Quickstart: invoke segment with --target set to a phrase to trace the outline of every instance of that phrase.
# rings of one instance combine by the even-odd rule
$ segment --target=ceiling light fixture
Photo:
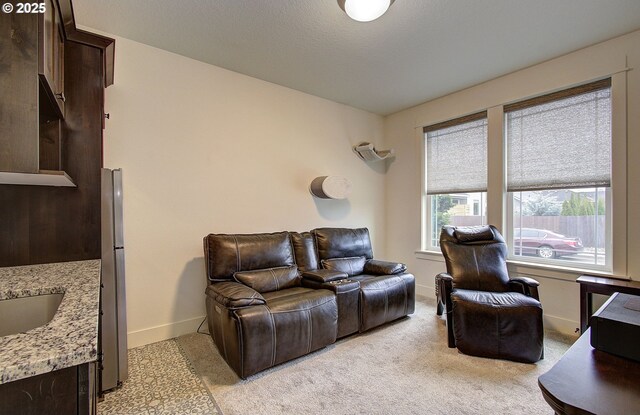
[[[380,17],[388,10],[390,6],[396,0],[338,0],[338,3],[341,9],[352,19],[361,22],[367,22],[372,21]]]

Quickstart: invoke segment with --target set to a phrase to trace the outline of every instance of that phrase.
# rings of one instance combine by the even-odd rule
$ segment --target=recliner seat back
[[[294,258],[294,252],[288,232],[278,232],[276,233],[246,234],[210,234],[204,238],[205,263],[209,282],[232,281],[237,281],[249,286],[262,293],[298,286],[300,278]]]
[[[318,259],[321,260],[351,257],[363,257],[366,259],[372,259],[373,255],[369,232],[367,228],[348,229],[344,228],[317,228],[312,231],[315,241]]]
[[[493,225],[466,227],[444,226],[440,236],[440,246],[446,262],[447,273],[453,277],[453,289],[464,289],[481,291],[502,292],[508,291],[508,284],[509,278],[506,264],[507,246],[502,236]]]
[[[296,232],[290,232],[291,241],[294,247],[295,261],[300,272],[313,271],[318,270],[319,262],[317,255],[314,238],[314,235],[310,232],[304,232],[300,233]]]

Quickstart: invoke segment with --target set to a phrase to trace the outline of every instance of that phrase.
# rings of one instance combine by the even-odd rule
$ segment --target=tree
[[[580,198],[578,194],[572,192],[569,199],[564,201],[562,207],[561,215],[566,216],[577,216],[578,214],[580,202]]]
[[[542,191],[533,191],[529,196],[522,204],[522,211],[525,216],[556,216],[560,214],[561,208],[555,194],[548,194]]]
[[[598,210],[598,215],[605,215],[606,208],[605,206],[605,202],[604,198],[599,198],[598,201],[598,205],[597,212]]]
[[[562,210],[560,214],[563,216],[590,216],[595,215],[596,210],[595,203],[587,197],[581,194],[576,193],[572,193],[569,199],[564,201],[562,205]],[[597,207],[598,215],[605,215],[605,202],[603,198],[599,198]]]
[[[595,203],[585,198],[582,198],[580,206],[578,212],[578,216],[591,216],[595,214],[594,204]]]
[[[450,195],[435,195],[436,215],[436,229],[440,230],[444,225],[448,225],[450,222],[450,215],[448,212],[454,205],[453,201]]]

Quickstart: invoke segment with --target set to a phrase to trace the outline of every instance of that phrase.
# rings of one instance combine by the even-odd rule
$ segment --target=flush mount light
[[[338,0],[338,4],[348,16],[354,20],[361,22],[367,22],[372,21],[382,16],[388,9],[395,0]]]

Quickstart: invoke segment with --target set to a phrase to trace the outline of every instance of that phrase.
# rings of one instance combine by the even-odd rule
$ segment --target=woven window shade
[[[570,94],[565,91],[558,93],[550,100],[543,97],[505,107],[506,117],[507,157],[507,191],[526,191],[550,189],[589,187],[610,187],[611,175],[611,105],[610,80],[606,81],[575,88],[577,94]]]
[[[487,190],[487,123],[486,112],[481,113],[424,128],[426,139],[426,190],[428,195],[455,193],[482,192]]]

